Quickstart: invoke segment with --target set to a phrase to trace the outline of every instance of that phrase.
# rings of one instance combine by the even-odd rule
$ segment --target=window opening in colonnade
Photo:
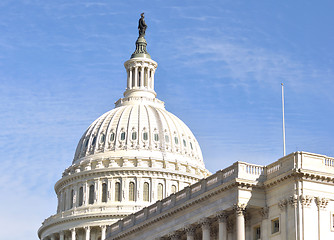
[[[272,219],[271,222],[271,233],[273,234],[279,232],[280,230],[279,218],[274,218],[276,219]]]
[[[138,71],[138,87],[142,86],[141,85],[141,71]]]
[[[163,198],[163,185],[160,183],[159,182],[157,189],[158,194],[157,192],[157,197],[158,199],[156,200],[162,200]]]
[[[107,202],[107,185],[108,184],[104,183],[102,185],[102,200],[101,198],[102,202]]]
[[[116,182],[115,185],[115,201],[121,201],[121,187],[119,182]]]
[[[95,189],[94,185],[90,185],[89,190],[89,204],[93,204],[94,202],[94,195]]]
[[[65,211],[66,209],[66,192],[64,192],[63,199],[63,206],[62,210]]]
[[[253,237],[254,235],[253,239],[256,240],[260,240],[261,238],[261,230],[260,226],[256,226],[255,228],[254,226],[253,233],[254,231]]]
[[[83,187],[80,187],[79,192],[79,201],[78,205],[81,206],[83,205]]]
[[[149,183],[145,182],[144,184],[143,191],[143,201],[149,201]]]
[[[132,182],[130,182],[129,185],[129,201],[135,201],[135,184]]]
[[[72,188],[71,193],[70,206],[70,208],[73,208],[74,195],[74,191]]]
[[[176,187],[177,186],[173,185],[171,187],[171,193],[176,193]]]

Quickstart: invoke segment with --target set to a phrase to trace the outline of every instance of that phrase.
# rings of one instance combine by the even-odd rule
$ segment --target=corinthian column
[[[219,225],[218,234],[218,239],[221,240],[227,240],[227,224],[226,226],[227,214],[223,212],[217,215]]]
[[[75,228],[69,230],[71,230],[71,240],[76,240],[76,235]]]
[[[88,226],[85,227],[85,232],[86,238],[84,239],[89,240],[90,240],[90,227]]]
[[[62,232],[59,232],[59,240],[64,240],[64,231],[60,231]]]
[[[245,219],[244,214],[245,208],[245,204],[235,204],[234,209],[236,213],[236,239],[239,240],[245,240]]]
[[[190,225],[191,226],[188,226],[184,229],[186,233],[187,240],[194,240],[195,233],[195,229],[194,227]]]
[[[206,240],[210,240],[210,220],[207,218],[204,219],[200,222],[202,226],[202,234],[203,238],[201,239]]]
[[[104,225],[99,227],[101,227],[101,240],[105,240],[106,236],[106,226]]]

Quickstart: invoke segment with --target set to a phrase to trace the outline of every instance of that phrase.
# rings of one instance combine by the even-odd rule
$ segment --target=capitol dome
[[[154,89],[154,75],[158,64],[152,60],[146,49],[147,44],[142,32],[136,42],[136,49],[129,60],[124,63],[127,74],[127,86],[123,97],[115,103],[115,108],[96,119],[88,128],[82,136],[78,143],[72,164],[63,172],[62,177],[55,185],[55,189],[58,199],[57,213],[51,216],[44,221],[38,232],[40,239],[47,240],[61,240],[72,239],[101,240],[105,239],[107,227],[116,221],[172,194],[196,182],[210,174],[205,168],[200,147],[192,132],[180,119],[166,110],[163,102],[156,98],[156,93]]]

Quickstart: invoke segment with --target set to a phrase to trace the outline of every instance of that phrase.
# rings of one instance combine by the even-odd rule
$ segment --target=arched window
[[[154,135],[154,141],[159,141],[159,135],[160,134],[156,133]]]
[[[107,202],[107,185],[108,184],[104,183],[102,185],[102,200],[101,198],[102,202]]]
[[[165,142],[168,143],[169,141],[169,136],[167,135],[165,135]]]
[[[121,137],[120,138],[122,141],[125,140],[125,135],[126,133],[125,132],[121,132]]]
[[[74,191],[72,188],[71,193],[71,198],[70,202],[71,200],[70,204],[70,208],[73,208],[74,195]]]
[[[149,201],[149,183],[145,182],[144,184],[143,191],[143,201]]]
[[[115,201],[121,201],[121,187],[119,182],[116,182],[115,185]]]
[[[176,193],[176,187],[177,186],[173,185],[171,187],[171,193]]]
[[[115,139],[115,134],[113,131],[110,135],[110,142],[113,142]]]
[[[135,184],[132,182],[130,182],[129,185],[129,201],[135,201]]]
[[[175,136],[174,138],[175,144],[178,144],[178,137]]]
[[[185,148],[186,146],[186,141],[187,140],[183,139],[183,144]]]
[[[80,187],[79,192],[79,201],[78,205],[81,206],[83,205],[83,187]]]
[[[157,189],[157,200],[162,200],[163,198],[163,185],[160,183],[159,182]]]
[[[94,202],[94,194],[95,190],[94,185],[90,185],[89,190],[89,204],[93,204]]]
[[[148,133],[147,132],[143,132],[143,140],[146,141],[148,140]]]
[[[132,134],[132,140],[136,140],[137,138],[137,132],[133,131]]]

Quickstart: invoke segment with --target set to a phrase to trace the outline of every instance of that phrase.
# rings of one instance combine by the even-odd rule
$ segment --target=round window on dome
[[[145,132],[143,134],[143,140],[146,141],[148,140],[148,134],[149,133]]]
[[[125,132],[122,132],[120,138],[122,141],[125,140]]]
[[[175,144],[178,144],[178,137],[175,136],[174,138]]]
[[[132,132],[132,140],[136,140],[137,138],[137,132]]]
[[[165,142],[168,143],[169,143],[169,136],[167,135],[165,135]]]
[[[159,137],[158,133],[155,133],[154,135],[154,139],[155,141],[159,141]]]

